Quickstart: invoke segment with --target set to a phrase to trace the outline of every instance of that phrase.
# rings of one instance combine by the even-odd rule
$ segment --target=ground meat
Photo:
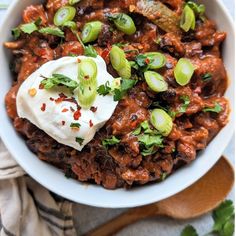
[[[5,43],[5,47],[12,50],[13,55],[12,70],[16,75],[12,86],[6,96],[6,109],[9,116],[13,121],[15,129],[21,134],[30,150],[36,154],[38,158],[59,168],[69,177],[83,181],[97,184],[109,189],[124,187],[128,188],[132,186],[161,181],[180,167],[187,164],[196,159],[198,151],[205,149],[207,145],[223,127],[227,124],[230,110],[228,101],[223,96],[227,86],[227,76],[221,56],[221,44],[227,35],[223,32],[218,32],[215,23],[208,19],[202,21],[197,18],[196,29],[188,32],[181,31],[177,23],[185,2],[181,0],[164,0],[160,2],[141,0],[82,0],[75,4],[76,14],[74,20],[77,24],[79,35],[85,23],[95,20],[101,20],[103,25],[97,40],[91,43],[97,52],[106,62],[108,72],[114,77],[119,77],[118,73],[111,65],[109,55],[112,45],[116,43],[126,52],[126,58],[135,62],[137,55],[152,51],[162,53],[166,59],[166,65],[156,71],[163,76],[168,85],[168,90],[158,93],[151,90],[144,79],[143,71],[132,69],[132,79],[137,79],[137,83],[125,95],[119,102],[112,116],[89,143],[80,152],[72,148],[59,143],[28,121],[18,117],[16,106],[17,91],[24,80],[46,62],[66,56],[80,55],[84,54],[84,48],[74,33],[68,28],[63,28],[66,37],[62,38],[53,35],[47,35],[36,32],[29,34],[22,34],[17,41]],[[140,142],[139,137],[135,133],[142,122],[150,120],[150,110],[156,108],[164,109],[172,116],[173,126],[171,133],[166,137],[162,136],[162,144],[150,151],[143,153],[144,144]],[[28,23],[41,18],[43,26],[52,26],[55,12],[60,8],[68,4],[68,0],[47,0],[45,5],[31,5],[24,10],[22,23]],[[176,81],[174,74],[175,67],[180,57],[188,58],[196,68],[188,85],[180,86]],[[114,23],[107,18],[107,13],[125,13],[130,15],[134,21],[137,29],[134,35],[127,35],[117,29]],[[115,135],[119,142],[115,145],[104,146],[102,141]],[[168,21],[160,21],[161,15],[155,8],[160,8],[161,5],[163,13],[171,14]],[[206,108],[214,109],[217,104],[221,109],[214,112],[207,111]],[[156,130],[149,122],[149,129],[145,132]]]

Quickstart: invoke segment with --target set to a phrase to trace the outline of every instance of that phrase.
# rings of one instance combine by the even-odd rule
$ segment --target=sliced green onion
[[[180,27],[186,32],[187,32],[191,29],[194,30],[195,28],[195,23],[196,21],[194,12],[187,4],[184,8],[181,18],[180,23]]]
[[[80,61],[79,66],[79,81],[84,85],[96,85],[97,81],[97,64],[92,59],[88,58]]]
[[[131,75],[131,66],[128,60],[126,58],[125,62],[125,66],[121,69],[117,71],[120,77],[122,77],[124,79],[130,79]]]
[[[193,65],[189,60],[185,58],[180,58],[174,70],[174,74],[176,81],[179,85],[184,86],[188,84],[191,79],[195,69]]]
[[[97,85],[86,85],[80,84],[80,86],[78,90],[78,99],[80,104],[82,108],[89,109],[91,107],[95,100],[97,95]]]
[[[65,6],[61,8],[56,12],[56,13],[54,17],[54,24],[57,26],[61,26],[66,23],[66,22],[71,21],[74,19],[76,13],[76,9],[74,7],[70,6]]]
[[[109,19],[112,19],[117,28],[118,29],[128,35],[131,35],[135,33],[136,31],[136,27],[132,18],[126,14],[122,13],[117,13],[119,14],[115,14]]]
[[[148,57],[148,58],[152,60],[151,61],[148,65],[150,69],[158,69],[162,67],[166,64],[166,58],[162,53],[154,52],[150,52],[148,53],[143,54]]]
[[[126,57],[124,51],[117,46],[113,45],[115,46],[112,46],[112,48],[110,52],[110,60],[112,65],[114,69],[118,71],[122,69],[122,67],[123,69],[126,63]]]
[[[171,118],[164,110],[160,109],[154,109],[151,113],[151,118],[150,120],[153,126],[164,136],[168,136],[170,133],[173,127],[173,123]]]
[[[69,4],[72,5],[73,5],[81,1],[82,0],[69,0]]]
[[[151,71],[146,71],[144,74],[145,79],[148,85],[153,91],[158,92],[163,92],[167,90],[168,89],[168,85],[166,81],[164,80],[163,76],[162,76],[158,73]]]
[[[98,21],[94,21],[92,22],[86,23],[83,28],[81,38],[82,36],[82,41],[85,43],[87,43],[95,41],[98,37],[98,36],[101,31],[102,27],[102,22]]]

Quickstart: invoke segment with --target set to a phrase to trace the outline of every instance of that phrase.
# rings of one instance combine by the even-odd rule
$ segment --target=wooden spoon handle
[[[152,216],[155,214],[156,215],[158,214],[157,209],[157,207],[153,207],[152,205],[147,205],[149,206],[145,206],[131,209],[122,214],[115,218],[87,233],[83,236],[110,236],[121,230],[123,228],[144,218]]]

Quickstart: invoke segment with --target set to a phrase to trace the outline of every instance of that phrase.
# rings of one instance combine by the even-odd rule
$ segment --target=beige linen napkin
[[[0,236],[72,236],[76,235],[72,217],[72,203],[65,200],[57,196],[53,197],[51,193],[28,176],[26,175],[24,171],[11,156],[0,139]]]

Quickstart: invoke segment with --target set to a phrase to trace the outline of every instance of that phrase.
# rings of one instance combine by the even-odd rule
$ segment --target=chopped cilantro
[[[199,4],[199,5],[196,3],[192,1],[188,1],[187,4],[194,12],[196,16],[198,16],[203,22],[205,19],[205,15],[204,17],[205,11],[205,6],[203,4]]]
[[[221,236],[232,236],[234,232],[234,217],[235,217],[234,213],[234,209],[233,202],[230,200],[226,200],[217,208],[213,211],[213,216],[214,222],[213,231],[214,233],[218,233]]]
[[[111,88],[109,86],[109,81],[108,81],[104,84],[99,86],[97,90],[98,94],[104,96],[105,96],[111,92]]]
[[[71,90],[72,91],[76,89],[79,85],[77,82],[64,75],[60,74],[53,74],[52,77],[49,78],[41,76],[41,77],[45,78],[45,79],[41,81],[41,85],[42,84],[44,89],[50,89],[55,87],[56,86],[65,86]]]
[[[114,86],[114,90],[110,85],[109,82],[107,82],[103,85],[100,85],[97,91],[99,95],[107,96],[105,95],[109,94],[113,94],[114,101],[118,101],[122,99],[123,97],[127,92],[130,89],[135,85],[137,81],[136,80],[128,79],[121,79],[120,86]]]
[[[81,146],[83,144],[84,140],[83,138],[77,137],[75,138],[77,139],[75,139],[77,143],[79,143]]]
[[[60,28],[56,27],[45,27],[38,30],[39,33],[52,35],[64,38],[64,33]]]
[[[12,35],[14,38],[14,39],[18,39],[19,38],[21,34],[21,30],[17,27],[15,29],[14,27],[11,31]]]
[[[71,123],[70,127],[73,128],[80,128],[82,126],[78,123]]]
[[[156,146],[162,146],[162,142],[163,140],[161,136],[162,135],[153,135],[145,134],[140,136],[139,135],[138,139],[141,144],[145,145],[145,147]]]
[[[233,236],[234,234],[234,227],[235,215],[233,202],[230,200],[226,200],[218,206],[213,212],[212,216],[214,221],[214,223],[212,231],[204,235],[209,235],[228,236]],[[198,234],[196,230],[193,226],[189,225],[182,230],[181,236],[198,236]]]
[[[181,236],[198,236],[198,234],[196,230],[193,226],[189,225],[187,225],[183,230],[181,234]]]
[[[160,177],[163,182],[167,177],[169,175],[165,172],[164,171],[161,175],[161,177]]]
[[[163,143],[162,145],[163,140],[162,135],[159,134],[157,130],[151,128],[148,121],[143,121],[136,130],[134,130],[132,134],[136,136],[137,136],[138,140],[140,144],[141,152],[142,155],[145,156],[153,154],[157,151],[158,147],[163,147]]]
[[[36,24],[34,23],[36,22],[32,22],[32,23],[23,24],[20,26],[20,30],[25,33],[30,34],[38,30],[38,28]]]
[[[118,101],[122,99],[125,94],[126,94],[128,90],[132,88],[137,82],[136,80],[128,79],[123,79],[122,78],[120,87],[119,89],[115,89],[114,92],[114,101]]]
[[[102,140],[102,145],[107,148],[109,146],[110,146],[120,143],[120,140],[114,136],[113,136],[110,138]]]
[[[183,102],[183,103],[180,107],[178,111],[180,113],[185,113],[190,103],[190,101],[189,96],[185,95],[181,96],[180,98]]]
[[[87,56],[93,57],[96,58],[98,54],[97,53],[93,46],[91,45],[87,45],[89,46],[85,46],[84,49],[84,55]]]
[[[139,69],[144,72],[148,70],[149,68],[149,64],[153,62],[153,58],[149,57],[148,56],[143,54],[139,54],[136,58],[135,61]]]
[[[204,82],[207,82],[211,80],[212,78],[212,74],[210,73],[205,73],[207,74],[203,74],[201,77]]]
[[[222,110],[223,109],[220,104],[216,102],[214,107],[213,108],[209,107],[204,108],[203,111],[206,112],[211,112],[220,113]]]

